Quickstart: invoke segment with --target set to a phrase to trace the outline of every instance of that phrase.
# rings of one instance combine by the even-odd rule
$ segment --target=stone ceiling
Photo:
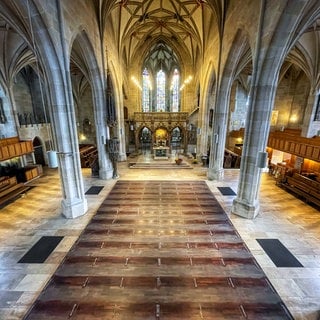
[[[173,67],[182,61],[194,63],[198,55],[202,54],[208,38],[213,35],[207,30],[219,30],[218,26],[222,24],[222,13],[227,2],[222,0],[142,0],[138,1],[128,0],[92,0],[92,4],[96,10],[100,25],[108,41],[114,46],[123,62],[129,66],[142,59],[154,67],[160,63],[171,63]],[[19,36],[9,21],[0,20],[0,73],[3,80],[8,81],[27,64],[34,64],[35,58],[23,37]],[[287,57],[287,61],[299,66],[307,75],[310,79],[314,79],[315,85],[320,83],[320,61],[319,57],[320,47],[320,20],[318,19],[304,32]],[[78,74],[77,66],[82,64],[78,60],[77,47],[73,45],[71,64],[72,74]],[[86,75],[86,70],[81,70],[82,74]]]
[[[205,40],[205,30],[208,30],[213,20],[213,10],[205,0],[144,0],[140,1],[124,0],[116,0],[110,9],[110,13],[107,20],[106,29],[110,36],[112,36],[119,51],[128,65],[138,57],[142,56],[146,57],[151,50],[155,57],[155,46],[163,53],[173,52],[173,59],[187,60],[191,63],[195,62],[198,55],[202,53]]]

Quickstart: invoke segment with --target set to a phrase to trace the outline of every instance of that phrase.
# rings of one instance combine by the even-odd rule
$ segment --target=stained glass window
[[[157,79],[156,77],[157,85],[157,96],[156,111],[165,111],[165,74],[161,69],[157,74]]]
[[[147,69],[144,69],[142,76],[142,106],[143,112],[150,112],[150,82],[149,73]]]
[[[171,104],[171,111],[174,112],[179,112],[179,79],[180,81],[179,73],[177,69],[175,69],[173,74],[171,88],[172,99]]]

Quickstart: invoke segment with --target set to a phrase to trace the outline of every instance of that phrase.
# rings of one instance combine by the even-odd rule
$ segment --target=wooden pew
[[[308,203],[312,203],[320,207],[320,182],[310,179],[304,176],[297,173],[295,173],[291,176],[287,175],[285,177],[279,185],[285,189],[289,190],[296,195],[300,197]]]
[[[0,208],[9,201],[15,198],[23,193],[29,189],[30,188],[26,186],[22,183],[18,183],[16,177],[2,177],[0,185]]]
[[[91,168],[98,156],[98,152],[96,146],[92,145],[80,145],[79,148],[81,164],[82,169],[83,168]]]

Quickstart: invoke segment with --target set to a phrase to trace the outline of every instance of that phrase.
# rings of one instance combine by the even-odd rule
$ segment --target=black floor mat
[[[88,195],[96,195],[100,193],[100,192],[103,188],[103,186],[93,186],[89,188],[85,194]]]
[[[228,196],[232,195],[236,195],[236,193],[229,187],[217,187],[221,193],[223,195]]]
[[[42,236],[38,241],[18,262],[19,263],[43,263],[48,257],[60,242],[63,238],[62,236]]]
[[[303,267],[303,266],[292,254],[278,239],[256,239],[257,241],[267,254],[277,267]]]

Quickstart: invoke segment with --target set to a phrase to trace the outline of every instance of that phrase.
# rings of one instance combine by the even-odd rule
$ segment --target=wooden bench
[[[81,167],[84,168],[91,168],[92,166],[95,162],[98,156],[98,152],[96,146],[92,145],[80,145],[79,148],[80,157],[81,163]]]
[[[0,198],[0,208],[4,206],[7,202],[15,198],[23,193],[29,189],[30,188],[26,186],[22,183],[18,183],[16,179],[16,177],[6,177],[3,179],[1,179]]]
[[[308,203],[312,203],[320,207],[320,182],[313,180],[299,174],[295,173],[294,172],[293,176],[286,175],[279,185],[284,188],[292,192],[296,195],[300,197]]]

